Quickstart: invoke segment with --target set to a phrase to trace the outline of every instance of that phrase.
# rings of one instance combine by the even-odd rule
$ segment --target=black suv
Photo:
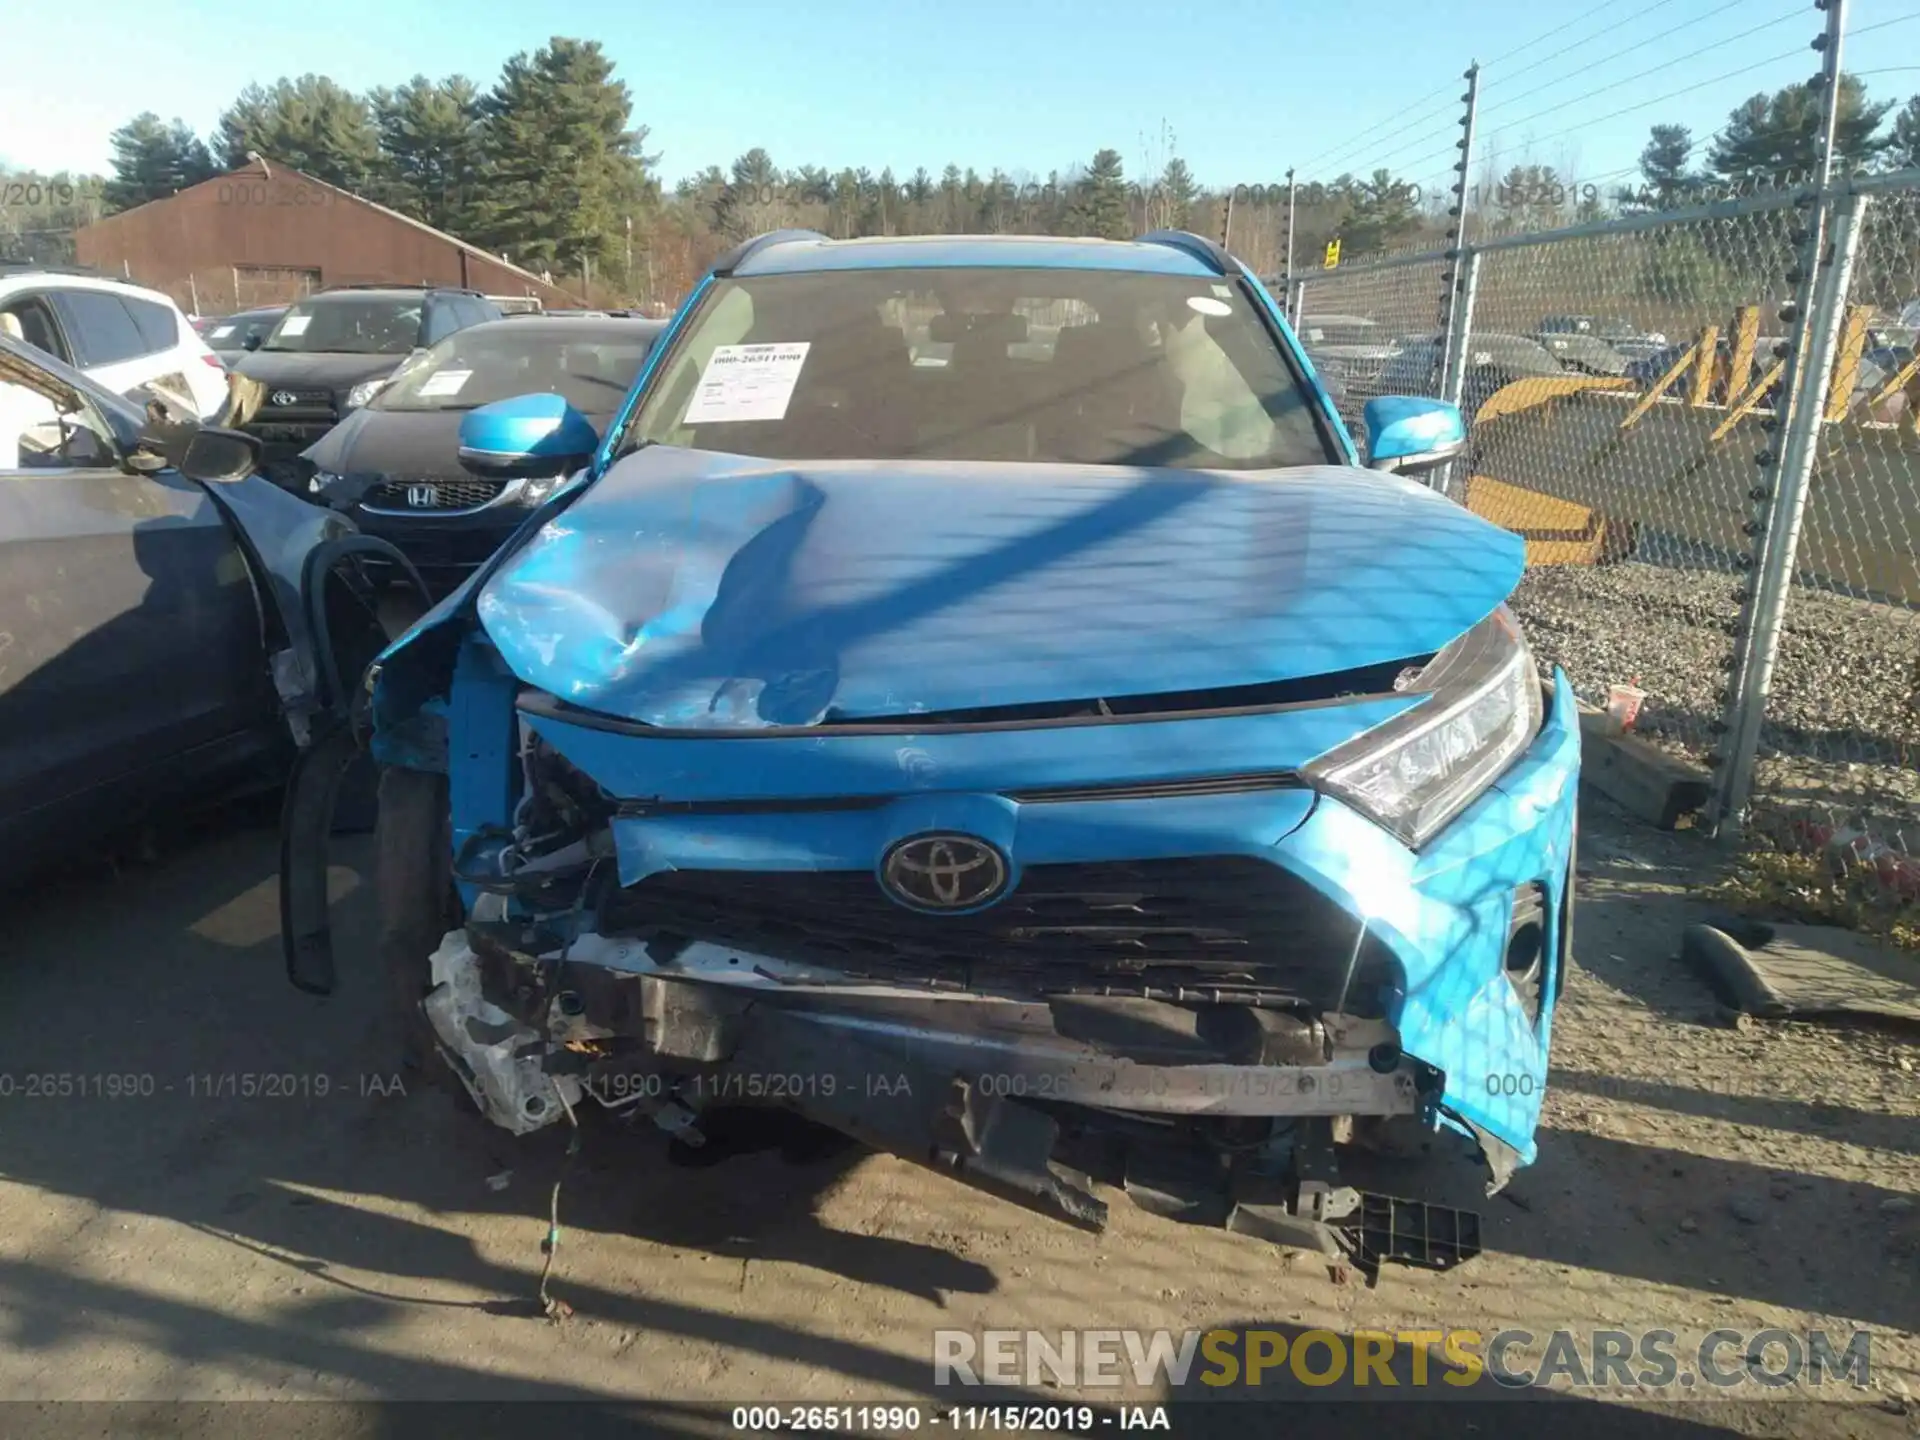
[[[234,365],[234,374],[254,384],[239,386],[226,421],[257,435],[265,445],[267,475],[286,488],[303,493],[311,467],[300,454],[327,433],[346,412],[361,405],[406,362],[452,334],[473,325],[502,318],[501,309],[477,291],[447,287],[368,285],[327,288],[290,306],[258,347]]]

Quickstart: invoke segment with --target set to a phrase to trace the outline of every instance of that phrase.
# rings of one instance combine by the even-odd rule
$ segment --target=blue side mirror
[[[490,403],[468,413],[460,423],[458,459],[464,470],[488,478],[513,479],[547,478],[567,474],[589,462],[600,440],[591,422],[555,393],[534,393]]]
[[[1368,439],[1368,467],[1398,474],[1414,474],[1434,468],[1460,455],[1466,446],[1466,426],[1458,407],[1449,403],[1419,397],[1381,396],[1368,401],[1363,412],[1364,426]]]

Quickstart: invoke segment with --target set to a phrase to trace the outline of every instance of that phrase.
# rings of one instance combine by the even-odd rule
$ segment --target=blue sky
[[[1045,176],[1113,145],[1134,175],[1163,160],[1162,123],[1203,183],[1273,183],[1295,164],[1305,178],[1386,165],[1430,187],[1445,182],[1461,73],[1470,59],[1483,61],[1483,132],[1503,163],[1531,158],[1585,179],[1631,167],[1653,121],[1687,122],[1704,139],[1742,97],[1812,74],[1818,17],[1808,0],[1322,0],[1218,0],[1199,8],[1133,0],[737,0],[725,5],[592,0],[543,7],[518,0],[330,0],[315,6],[168,0],[94,0],[67,5],[8,0],[8,82],[0,90],[0,160],[17,167],[105,169],[111,130],[143,108],[206,130],[242,85],[315,70],[357,89],[461,71],[487,85],[511,52],[537,47],[555,32],[602,40],[635,94],[635,111],[669,181],[763,144],[778,163],[938,169],[947,162]],[[1913,69],[1866,76],[1871,95],[1902,98],[1920,90],[1920,0],[1852,0],[1849,70]]]

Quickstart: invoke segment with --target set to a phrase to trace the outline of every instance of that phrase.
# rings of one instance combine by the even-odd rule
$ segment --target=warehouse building
[[[74,233],[75,260],[84,265],[169,293],[189,313],[212,314],[283,302],[324,287],[368,283],[441,284],[475,289],[492,296],[530,298],[557,308],[583,303],[554,283],[467,242],[301,172],[257,158],[242,167],[162,199],[105,218]]]

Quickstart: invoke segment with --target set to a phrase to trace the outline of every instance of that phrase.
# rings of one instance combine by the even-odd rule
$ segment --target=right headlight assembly
[[[1543,720],[1543,698],[1531,653],[1510,610],[1504,605],[1436,654],[1426,666],[1404,677],[1396,690],[1428,697],[1407,710],[1316,758],[1302,771],[1311,784],[1353,806],[1417,849],[1468,806],[1533,740]]]

